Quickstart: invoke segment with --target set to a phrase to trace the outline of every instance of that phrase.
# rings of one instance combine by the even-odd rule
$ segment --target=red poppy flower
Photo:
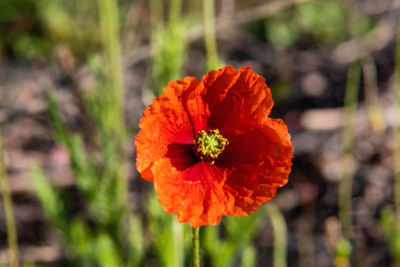
[[[201,81],[193,77],[185,77],[182,81],[170,81],[162,95],[154,99],[154,103],[145,109],[140,125],[141,129],[135,139],[137,150],[137,168],[144,179],[154,182],[155,189],[159,196],[159,200],[165,212],[176,214],[179,222],[187,222],[194,227],[210,224],[218,224],[224,215],[245,216],[250,214],[275,195],[277,188],[287,183],[291,167],[293,149],[286,126],[282,120],[268,118],[273,102],[270,90],[262,77],[252,72],[251,67],[244,67],[238,71],[229,65],[216,71],[211,71],[204,76]]]

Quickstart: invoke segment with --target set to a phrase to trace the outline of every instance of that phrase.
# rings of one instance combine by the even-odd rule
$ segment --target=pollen
[[[209,131],[202,130],[198,132],[195,140],[194,141],[194,149],[198,157],[203,160],[205,159],[210,161],[212,165],[218,157],[229,143],[227,139],[220,134],[218,129],[213,130],[207,130]]]

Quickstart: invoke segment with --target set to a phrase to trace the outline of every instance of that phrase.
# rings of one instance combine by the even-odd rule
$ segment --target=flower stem
[[[183,229],[184,231],[183,224],[177,222],[175,218],[171,217],[172,221],[172,226],[171,224],[172,229],[173,239],[173,266],[176,267],[180,267],[184,266],[183,260],[184,258],[183,233],[184,234]]]
[[[205,42],[207,57],[207,70],[216,70],[219,66],[219,62],[216,42],[215,23],[215,12],[214,7],[215,3],[214,0],[204,0],[203,5],[203,14],[204,24],[205,38]]]
[[[110,119],[108,121],[108,126],[112,136],[119,134],[116,138],[121,146],[119,140],[122,140],[122,136],[124,132],[123,116],[123,100],[124,92],[122,74],[121,55],[119,39],[119,24],[118,1],[114,0],[97,0],[98,4],[100,22],[100,26],[102,37],[102,43],[105,54],[106,65],[104,66],[104,70],[107,80],[107,84],[109,88],[107,92],[107,100],[109,104],[107,112]]]
[[[394,147],[393,156],[394,162],[393,160],[394,166],[394,191],[395,209],[396,219],[400,218],[400,157],[400,128],[397,124],[393,124],[393,139]],[[398,25],[397,40],[395,57],[394,84],[394,107],[395,113],[394,117],[396,118],[400,109],[400,19]]]
[[[374,59],[373,59],[372,55],[367,55],[362,61],[362,66],[364,81],[365,100],[365,104],[373,132],[377,134],[382,134],[385,127],[385,124],[382,111],[379,106],[378,95],[377,72],[375,65]]]
[[[273,249],[273,267],[286,267],[287,265],[286,261],[287,245],[287,229],[285,220],[283,216],[278,207],[271,203],[266,204],[266,210],[269,216],[271,222],[273,233],[274,244]]]
[[[199,248],[199,233],[200,227],[196,227],[192,229],[192,245],[193,249],[192,254],[192,267],[200,267],[200,263]]]
[[[1,193],[3,197],[6,225],[8,238],[9,254],[9,262],[11,267],[19,267],[18,258],[17,235],[12,204],[6,172],[4,162],[2,146],[1,133],[0,135],[0,181]]]
[[[360,66],[359,62],[353,62],[349,67],[345,94],[344,113],[344,125],[342,135],[341,153],[342,171],[341,177],[339,183],[339,218],[341,223],[343,236],[347,239],[351,237],[352,225],[352,180],[354,169],[353,149],[354,141],[354,122],[357,109],[357,100],[360,76]]]

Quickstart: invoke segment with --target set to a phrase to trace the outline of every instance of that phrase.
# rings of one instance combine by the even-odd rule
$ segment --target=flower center
[[[196,155],[201,159],[207,159],[211,161],[211,164],[214,164],[215,159],[218,157],[229,143],[227,139],[220,134],[218,129],[213,130],[207,130],[209,131],[202,130],[198,132],[195,141],[194,139],[195,149]]]

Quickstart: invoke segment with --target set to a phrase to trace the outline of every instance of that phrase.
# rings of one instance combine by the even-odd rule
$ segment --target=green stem
[[[182,0],[171,0],[170,4],[169,13],[169,25],[172,29],[173,28],[179,23],[180,23],[179,18],[180,20],[180,15],[182,4]]]
[[[102,47],[104,51],[104,65],[102,72],[105,78],[105,86],[99,86],[99,91],[100,101],[103,101],[104,109],[100,118],[103,124],[100,128],[104,133],[103,146],[104,158],[105,162],[112,162],[109,166],[105,167],[105,173],[108,173],[109,180],[105,183],[114,195],[113,203],[116,210],[125,210],[127,201],[127,180],[124,173],[125,165],[123,158],[123,144],[125,140],[124,107],[124,89],[122,75],[123,74],[121,60],[120,38],[119,34],[120,28],[119,23],[118,0],[97,0],[102,41]],[[114,227],[112,236],[115,238],[115,244],[120,248],[117,250],[123,258],[123,247],[124,234],[122,228]],[[122,224],[122,216],[115,218]]]
[[[209,70],[218,69],[219,65],[218,55],[216,42],[215,25],[215,21],[214,0],[204,0],[203,5],[203,14],[204,24],[205,38],[205,42],[207,57],[207,69]]]
[[[378,97],[378,93],[377,74],[375,64],[372,55],[367,55],[362,61],[362,67],[364,75],[364,84],[365,100],[365,104],[369,118],[372,129],[374,133],[381,134],[385,128],[385,124],[382,111],[379,106]]]
[[[173,217],[170,218],[174,221],[172,221],[172,225],[173,241],[173,259],[174,267],[179,267],[184,266],[183,262],[184,256],[183,235],[183,225],[182,223],[178,223],[176,219]]]
[[[192,245],[193,249],[192,254],[192,267],[200,267],[200,263],[199,246],[199,233],[200,227],[195,227],[197,228],[192,228]]]
[[[394,168],[394,183],[395,205],[395,213],[398,219],[400,216],[400,127],[397,123],[393,125],[393,130],[394,156],[393,160]],[[394,103],[395,117],[397,117],[398,112],[400,109],[400,19],[398,25],[397,41],[396,48],[395,61],[394,80],[395,78],[394,85]]]
[[[354,122],[357,109],[357,100],[360,75],[360,66],[359,62],[354,62],[349,67],[345,94],[344,113],[344,125],[342,135],[341,159],[342,167],[342,172],[339,183],[339,218],[341,223],[343,235],[346,239],[350,238],[352,225],[352,180],[354,165],[353,154],[354,132]]]
[[[118,121],[114,121],[114,129],[117,134],[122,135],[123,127],[123,94],[124,96],[123,87],[122,76],[121,55],[119,39],[119,18],[117,2],[116,0],[98,0],[98,4],[100,20],[100,26],[102,34],[102,41],[105,51],[107,64],[105,73],[110,86],[110,92],[109,96],[112,103],[113,110],[109,111],[116,117],[113,118],[118,118]]]
[[[286,267],[286,258],[287,236],[287,232],[285,220],[282,214],[278,208],[272,203],[268,203],[266,206],[266,210],[270,219],[272,227],[273,233],[274,242],[273,251],[273,267]]]
[[[5,168],[4,160],[3,155],[3,149],[1,135],[0,133],[0,181],[1,191],[3,198],[4,207],[5,213],[6,226],[7,230],[9,251],[9,261],[11,267],[19,267],[18,258],[17,234],[14,218],[11,195],[10,194],[7,176]]]
[[[154,35],[155,29],[159,28],[162,24],[163,17],[162,15],[163,11],[162,4],[160,0],[150,0],[149,4],[150,6],[150,14],[151,24],[153,33]]]

